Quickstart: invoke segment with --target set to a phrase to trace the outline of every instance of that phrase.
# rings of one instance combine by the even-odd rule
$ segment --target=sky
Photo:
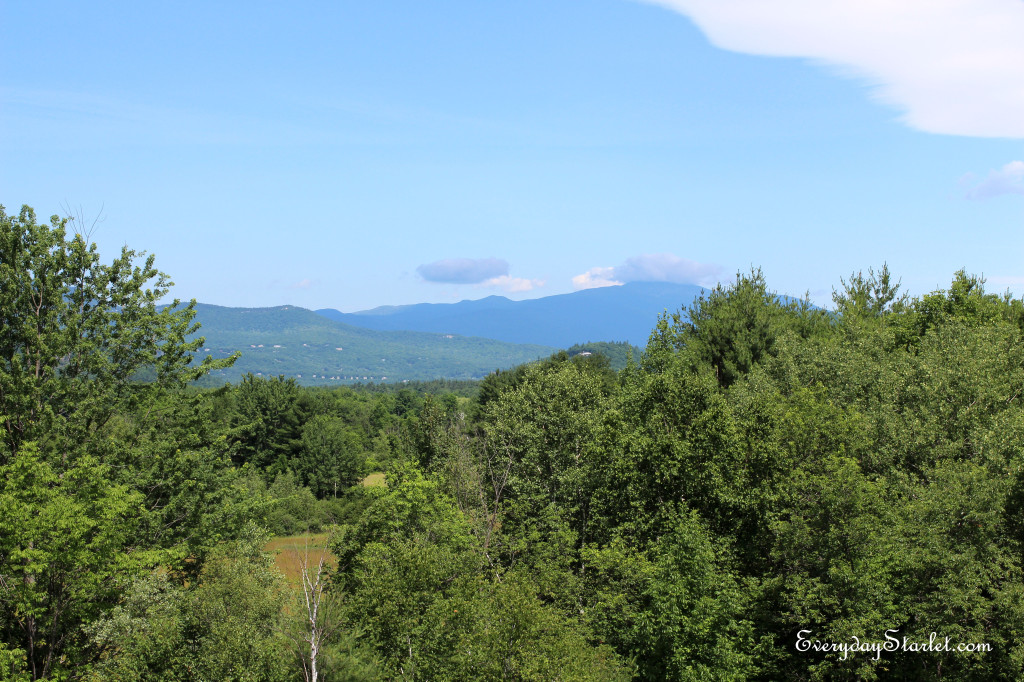
[[[396,0],[312,2],[0,2],[0,179],[0,201],[11,214],[27,203],[43,218],[72,214],[109,262],[125,246],[155,254],[157,267],[172,276],[176,297],[221,305],[330,307],[349,312],[385,305],[474,299],[497,294],[520,300],[645,279],[711,285],[760,267],[772,289],[827,305],[843,277],[886,264],[913,296],[946,287],[959,268],[987,278],[989,291],[1024,291],[1024,0]]]

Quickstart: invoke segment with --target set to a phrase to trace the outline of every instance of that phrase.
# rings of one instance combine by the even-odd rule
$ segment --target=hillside
[[[333,309],[322,309],[315,312],[334,321],[374,330],[408,330],[485,337],[512,343],[529,343],[562,348],[589,341],[625,341],[643,348],[660,314],[667,310],[672,313],[690,305],[702,290],[700,286],[671,283],[634,282],[619,286],[606,287],[523,301],[514,301],[498,296],[449,304],[419,304],[403,306],[386,306],[354,313],[343,313]]]
[[[232,368],[217,372],[204,380],[206,385],[237,381],[246,373],[292,377],[304,385],[325,385],[359,382],[395,382],[441,378],[462,379],[480,378],[496,369],[510,367],[548,355],[556,349],[547,346],[520,344],[448,334],[401,331],[381,331],[355,327],[330,320],[311,311],[293,306],[266,308],[235,308],[198,304],[196,319],[202,326],[199,334],[207,339],[198,356],[226,357],[238,349],[243,354]]]

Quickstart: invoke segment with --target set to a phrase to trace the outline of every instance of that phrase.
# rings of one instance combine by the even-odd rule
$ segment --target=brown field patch
[[[311,569],[316,567],[321,557],[325,557],[325,564],[332,568],[336,567],[337,562],[335,557],[331,555],[327,547],[328,535],[324,533],[318,533],[273,538],[263,549],[275,554],[275,565],[283,573],[290,583],[296,585],[300,583],[302,560],[306,558]]]
[[[361,484],[364,486],[386,486],[385,473],[377,472],[379,473],[372,473],[362,480]]]

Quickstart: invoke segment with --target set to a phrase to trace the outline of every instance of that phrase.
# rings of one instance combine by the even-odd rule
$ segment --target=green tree
[[[544,595],[570,610],[578,610],[576,590],[579,548],[591,540],[592,526],[591,494],[599,458],[597,450],[602,423],[602,414],[610,402],[603,367],[592,363],[569,360],[567,356],[557,362],[536,364],[527,369],[520,385],[508,388],[486,407],[485,433],[488,487],[495,492],[490,503],[493,513],[499,514],[502,531],[494,546],[507,566],[526,564]]]
[[[302,427],[306,417],[308,407],[294,378],[275,377],[268,380],[248,373],[237,387],[235,395],[236,411],[233,419],[234,435],[236,446],[235,458],[240,463],[249,463],[266,472],[269,478],[290,468],[290,461],[297,457],[301,450]]]
[[[381,659],[385,678],[392,679],[427,680],[595,680],[627,679],[622,667],[608,647],[592,647],[571,621],[538,597],[538,587],[525,572],[506,572],[490,564],[470,526],[453,501],[412,464],[398,465],[388,474],[388,487],[375,489],[375,499],[356,525],[343,527],[331,547],[340,562],[332,584],[344,594],[343,615],[348,625]]]
[[[0,206],[0,630],[5,652],[23,651],[23,671],[35,679],[61,675],[90,663],[95,654],[82,628],[118,600],[120,582],[168,558],[166,550],[202,536],[206,544],[232,532],[231,524],[208,524],[203,502],[226,499],[218,493],[231,486],[217,474],[227,462],[213,462],[205,469],[214,474],[199,484],[186,473],[176,490],[151,494],[132,457],[121,457],[124,445],[145,435],[130,423],[138,414],[142,423],[171,389],[180,389],[211,369],[230,365],[234,360],[193,362],[193,354],[204,342],[195,336],[194,304],[159,306],[171,286],[168,277],[155,269],[152,255],[139,264],[140,254],[126,248],[109,264],[102,264],[95,247],[78,234],[68,238],[69,221],[53,217],[48,225],[37,224],[34,212],[25,206],[18,216],[8,216]],[[206,464],[176,459],[199,472]],[[204,491],[202,495],[178,494],[191,486]],[[160,446],[148,452],[162,460]],[[180,472],[179,465],[162,472]]]
[[[665,319],[654,331],[646,353],[644,366],[649,370],[658,368],[666,354],[684,349],[696,364],[711,364],[722,387],[728,387],[765,357],[774,353],[776,341],[787,329],[806,338],[827,325],[824,311],[814,309],[807,301],[788,300],[769,290],[761,270],[752,270],[748,276],[737,273],[735,282],[727,288],[720,284],[707,295],[702,294],[686,312],[672,315],[671,320]]]
[[[238,541],[222,545],[205,564],[195,583],[188,587],[172,582],[164,572],[154,572],[140,576],[129,587],[124,601],[87,629],[101,653],[100,664],[93,669],[93,679],[122,681],[235,680],[250,682],[281,682],[293,678],[289,642],[285,634],[285,606],[289,596],[282,576],[273,566],[272,559],[261,549],[268,537],[251,525]]]
[[[0,460],[14,456],[24,441],[36,441],[44,452],[59,451],[64,459],[120,409],[133,409],[169,387],[180,387],[216,368],[229,366],[233,360],[192,363],[194,352],[202,346],[203,338],[192,338],[199,326],[192,323],[195,301],[182,307],[177,299],[167,306],[158,306],[172,285],[167,276],[155,269],[153,255],[138,265],[141,254],[124,247],[118,259],[102,265],[95,244],[87,244],[81,233],[67,237],[68,220],[53,216],[49,226],[37,224],[34,210],[24,206],[18,216],[8,216],[0,205],[0,423]]]
[[[34,443],[24,442],[16,458],[0,466],[0,631],[5,642],[14,643],[27,654],[26,667],[32,679],[47,678],[53,671],[65,669],[67,661],[81,661],[89,647],[80,625],[91,621],[118,598],[118,577],[139,568],[139,557],[121,552],[133,536],[133,513],[142,496],[111,481],[109,469],[90,456],[82,456],[58,470],[43,457]]]
[[[343,420],[325,415],[319,415],[306,422],[302,430],[302,452],[297,468],[305,483],[317,497],[337,497],[339,492],[358,482],[364,473],[365,457],[359,433],[347,425]]]
[[[893,281],[886,263],[877,273],[870,267],[866,278],[861,270],[852,274],[848,280],[841,280],[842,291],[834,291],[832,296],[837,315],[848,321],[852,318],[877,318],[888,312],[903,311],[908,303],[907,295],[898,296],[900,284]]]

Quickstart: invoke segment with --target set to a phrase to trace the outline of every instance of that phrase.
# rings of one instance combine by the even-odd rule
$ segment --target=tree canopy
[[[592,344],[490,376],[478,388],[440,382],[396,389],[305,388],[288,379],[247,375],[238,385],[209,390],[189,385],[222,361],[198,360],[191,304],[160,305],[171,284],[150,258],[126,249],[107,265],[65,219],[40,226],[28,208],[0,219],[0,673],[3,679],[238,680],[353,679],[454,680],[653,680],[1020,679],[1024,672],[1024,304],[986,291],[984,279],[958,271],[947,289],[905,297],[887,267],[842,278],[831,312],[776,294],[757,269],[709,292],[689,308],[662,317],[641,354],[615,344]],[[317,570],[285,577],[267,551],[268,531],[327,548]],[[876,652],[828,649],[889,641],[899,645]],[[313,609],[295,582],[324,586]],[[602,350],[621,354],[625,366],[617,372]],[[923,648],[936,638],[952,648]]]

